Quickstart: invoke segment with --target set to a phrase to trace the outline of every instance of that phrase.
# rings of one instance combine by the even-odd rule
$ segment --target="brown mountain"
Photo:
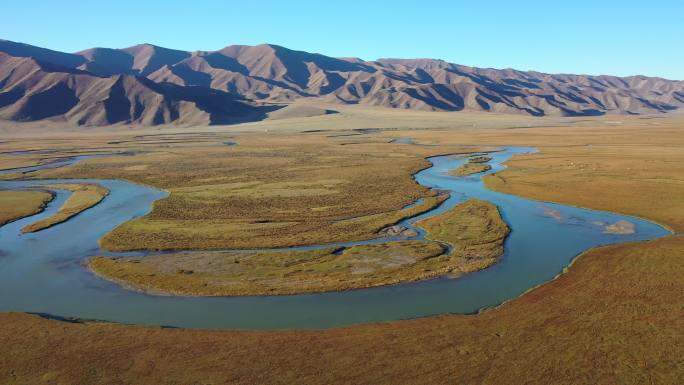
[[[79,68],[101,75],[122,74],[133,74],[145,76],[155,71],[164,66],[177,63],[191,56],[187,52],[168,49],[148,44],[142,44],[123,49],[93,48],[79,52],[75,54],[84,58],[85,62]]]
[[[151,124],[175,122],[194,123],[204,122],[217,123],[234,121],[236,117],[251,115],[256,119],[264,108],[254,106],[254,101],[282,103],[302,98],[318,98],[329,102],[441,111],[479,111],[528,114],[533,115],[580,116],[610,114],[633,114],[667,112],[684,106],[684,82],[641,76],[624,77],[550,74],[528,71],[484,69],[464,66],[433,59],[384,59],[368,62],[355,58],[334,58],[267,44],[255,46],[233,45],[217,51],[186,52],[144,44],[122,49],[94,48],[72,54],[1,40],[0,51],[5,53],[0,68],[0,117],[16,120],[28,120],[59,116],[80,124],[108,124],[116,122],[136,122]],[[7,79],[16,77],[18,73],[26,73],[19,83]],[[62,99],[56,103],[41,102],[58,96]],[[21,58],[27,59],[16,69]]]
[[[246,120],[263,118],[265,110],[236,99],[233,95],[206,87],[183,87],[172,84],[158,84],[146,78],[129,75],[98,76],[86,71],[44,62],[28,57],[14,57],[0,52],[0,118],[15,121],[31,121],[44,119],[63,120],[80,125],[106,125],[118,123],[136,123],[151,125],[172,123],[203,124],[222,124]]]

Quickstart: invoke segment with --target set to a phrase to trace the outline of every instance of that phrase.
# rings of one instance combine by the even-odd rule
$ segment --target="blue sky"
[[[231,44],[273,43],[296,49],[336,56],[355,56],[368,60],[384,57],[429,57],[472,66],[500,68],[532,69],[545,72],[628,75],[641,74],[684,80],[684,1],[581,0],[569,1],[403,1],[329,1],[289,0],[233,1],[203,0],[183,1],[131,0],[103,1],[51,0],[17,1],[5,0],[2,9],[4,15],[0,30],[1,38],[72,52],[95,46],[119,48],[144,42],[185,50],[215,50]]]

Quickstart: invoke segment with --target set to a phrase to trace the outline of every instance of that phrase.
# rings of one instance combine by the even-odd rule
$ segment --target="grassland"
[[[87,184],[60,184],[58,185],[46,185],[42,187],[49,188],[64,189],[72,192],[71,196],[68,198],[55,214],[28,225],[22,228],[22,232],[28,233],[42,230],[66,221],[71,218],[99,203],[110,192],[105,188],[97,185]]]
[[[508,169],[495,175],[489,175],[484,178],[487,187],[500,191],[532,198],[641,216],[663,223],[678,231],[684,230],[684,167],[681,163],[684,159],[679,143],[659,143],[627,144],[618,140],[613,144],[600,144],[542,147],[540,152],[516,157],[507,163]]]
[[[278,251],[243,253],[181,253],[157,256],[118,258],[98,257],[89,259],[88,266],[97,274],[126,286],[152,293],[157,293],[200,296],[253,295],[274,295],[310,292],[336,291],[390,284],[408,280],[416,280],[427,274],[424,270],[434,263],[430,262],[443,253],[444,249],[438,243],[417,241],[398,241],[384,244],[351,247],[346,249],[327,249],[311,251]]]
[[[532,384],[679,384],[684,378],[682,355],[683,308],[681,297],[683,267],[676,250],[684,250],[684,238],[671,237],[657,241],[596,249],[583,256],[561,277],[496,310],[473,316],[444,316],[320,331],[250,332],[179,330],[94,323],[77,324],[46,320],[34,315],[11,313],[2,314],[0,375],[19,384],[51,383],[187,383],[268,384],[393,383],[431,384],[439,383]]]
[[[462,271],[473,271],[482,269],[496,262],[497,258],[503,254],[503,243],[510,231],[500,214],[496,206],[488,202],[472,199],[458,205],[445,213],[422,220],[415,224],[427,230],[427,238],[433,240],[447,243],[451,245],[453,249],[452,253],[468,262],[460,261],[458,269]]]
[[[53,194],[48,191],[9,190],[0,191],[0,226],[19,219],[36,214],[44,210],[46,206],[53,198]]]
[[[235,219],[211,219],[211,212],[205,212],[206,220],[198,220],[199,214],[185,207],[176,215],[195,216],[194,219],[173,220],[157,218],[157,215],[173,215],[172,212],[165,212],[160,208],[149,216],[126,224],[116,229],[101,240],[101,244],[107,249],[123,251],[143,248],[161,250],[192,249],[261,248],[306,245],[368,239],[376,237],[383,228],[436,207],[446,198],[427,190],[425,199],[419,204],[409,208],[338,219],[331,218],[321,211],[340,209],[332,204],[318,210],[310,210],[309,222],[296,217],[294,209],[287,213],[289,219],[284,221],[285,212],[281,213],[281,220],[276,221],[266,213],[260,213],[258,208],[252,212],[244,205],[242,215],[221,210]],[[284,199],[274,195],[273,199],[261,203],[266,208],[270,207],[270,202],[287,204]],[[195,206],[206,211],[206,201],[198,200]],[[225,195],[223,202],[234,197],[230,195]],[[220,205],[208,204],[220,211]],[[168,201],[164,200],[160,205],[155,205],[155,209]],[[173,201],[179,198],[171,196],[169,200]],[[244,200],[256,200],[253,196]]]
[[[486,178],[492,187],[530,197],[641,216],[663,223],[675,231],[675,235],[653,241],[597,248],[580,256],[564,275],[496,309],[472,316],[450,315],[321,331],[252,332],[178,330],[94,323],[63,323],[25,314],[7,313],[0,315],[0,346],[0,377],[14,383],[224,383],[305,383],[310,384],[351,383],[614,384],[684,384],[684,317],[684,236],[684,120],[675,116],[651,117],[613,117],[558,120],[478,120],[469,115],[413,115],[396,117],[395,112],[383,112],[374,118],[350,117],[344,113],[321,120],[284,120],[273,126],[286,130],[324,128],[338,124],[351,127],[435,127],[429,130],[381,132],[374,135],[386,138],[408,136],[421,143],[536,146],[540,153],[518,156],[509,162],[510,169]],[[229,129],[261,132],[265,126],[249,125]]]
[[[487,202],[469,200],[438,216],[418,222],[418,226],[425,228],[433,241],[406,240],[372,245],[360,245],[351,247],[305,251],[217,252],[190,252],[141,257],[93,257],[88,260],[88,267],[99,276],[118,283],[126,287],[151,293],[193,296],[277,295],[329,291],[339,291],[415,281],[448,274],[458,275],[489,267],[503,252],[503,241],[509,231],[495,206]],[[445,243],[451,244],[451,253],[446,253]]]
[[[131,151],[145,152],[139,155],[92,159],[69,168],[44,171],[30,177],[37,178],[122,178],[169,191],[169,197],[157,202],[149,215],[122,225],[106,236],[100,244],[107,249],[119,251],[142,249],[167,250],[198,249],[260,248],[315,244],[374,238],[380,230],[405,218],[431,209],[445,198],[415,182],[411,175],[430,165],[425,157],[446,151],[472,153],[483,149],[462,147],[432,148],[391,144],[388,139],[369,134],[348,136],[328,133],[312,133],[299,135],[241,135],[236,146],[224,146],[225,137],[207,136],[191,137],[159,136],[113,141]],[[423,197],[423,203],[408,209],[401,208]]]

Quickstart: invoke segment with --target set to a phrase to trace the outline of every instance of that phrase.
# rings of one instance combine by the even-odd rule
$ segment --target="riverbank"
[[[502,218],[497,206],[485,201],[471,199],[454,207],[453,209],[442,214],[418,221],[416,225],[426,230],[428,239],[449,244],[452,249],[452,253],[460,258],[456,266],[448,272],[454,274],[478,271],[493,265],[504,252],[504,241],[510,232],[509,228]]]
[[[130,180],[170,192],[168,197],[155,203],[151,214],[120,226],[102,240],[102,246],[114,252],[146,249],[161,250],[267,248],[373,238],[381,228],[401,220],[403,214],[398,213],[403,207],[423,197],[425,210],[440,203],[434,199],[435,194],[415,182],[412,175],[430,165],[424,158],[446,151],[470,153],[486,150],[478,147],[452,146],[445,148],[392,145],[372,132],[351,136],[338,136],[324,132],[298,135],[241,135],[239,139],[233,138],[240,146],[226,146],[224,135],[210,133],[151,135],[136,136],[130,140],[108,140],[106,149],[139,152],[138,156],[91,159],[68,168],[42,171],[28,176],[33,179],[44,178],[93,178]]]
[[[30,216],[37,214],[43,211],[49,202],[54,198],[54,194],[46,190],[37,191],[19,190],[6,190],[0,192],[0,226]]]
[[[89,184],[59,184],[57,185],[44,185],[39,187],[50,189],[63,189],[71,192],[70,196],[54,215],[29,224],[22,228],[22,232],[27,233],[37,232],[64,222],[101,202],[109,193],[107,189],[97,185]]]
[[[398,241],[388,243],[306,251],[277,251],[224,253],[216,252],[175,253],[156,256],[119,258],[105,257],[95,257],[88,260],[88,267],[101,277],[118,283],[128,288],[154,294],[192,296],[286,295],[290,294],[348,290],[392,284],[429,277],[430,262],[445,252],[438,243],[419,241]]]
[[[0,356],[2,375],[22,383],[40,383],[47,376],[69,383],[109,384],[114,383],[162,383],[171,378],[179,382],[191,382],[199,378],[205,381],[240,383],[267,382],[272,384],[391,383],[433,384],[446,382],[507,384],[528,382],[537,383],[628,383],[636,377],[658,384],[680,383],[683,378],[679,357],[684,352],[677,343],[683,326],[681,301],[672,299],[681,296],[682,263],[667,250],[684,250],[684,237],[670,237],[656,241],[595,249],[580,257],[568,272],[557,279],[495,310],[475,316],[443,316],[319,331],[255,332],[190,330],[94,323],[68,323],[26,314],[2,313],[0,339],[6,353]],[[141,362],[155,362],[152,367]],[[383,346],[379,356],[377,346]]]
[[[438,216],[418,222],[418,226],[426,229],[430,238],[436,241],[411,240],[304,251],[216,252],[183,252],[141,257],[92,257],[86,264],[98,276],[115,282],[127,288],[153,294],[195,296],[281,295],[358,289],[418,281],[448,274],[453,276],[490,267],[503,253],[503,240],[509,231],[494,205],[480,201],[467,201]],[[449,226],[451,231],[443,231],[443,225]],[[445,242],[451,245],[447,250]]]
[[[6,255],[15,266],[0,271],[0,288],[22,293],[0,304],[7,307],[10,302],[22,309],[34,309],[60,315],[134,323],[160,324],[197,328],[240,328],[261,329],[322,328],[455,312],[470,313],[499,304],[551,279],[579,253],[597,245],[656,238],[668,232],[649,221],[602,212],[526,200],[522,198],[494,192],[484,187],[480,175],[464,178],[449,177],[448,172],[468,161],[463,157],[444,155],[429,158],[430,165],[414,175],[415,181],[445,202],[432,210],[418,214],[429,199],[420,199],[398,212],[417,210],[416,215],[377,232],[374,239],[302,246],[279,250],[297,253],[319,249],[347,248],[376,245],[412,237],[420,240],[424,234],[413,224],[436,215],[441,215],[468,198],[477,198],[497,205],[514,231],[508,239],[503,262],[491,268],[474,272],[460,279],[434,279],[388,286],[384,285],[355,290],[329,291],[311,294],[192,298],[171,296],[151,297],[110,283],[90,274],[76,263],[64,265],[65,261],[79,262],[93,255],[108,255],[97,247],[99,239],[116,227],[149,211],[153,203],[167,196],[164,192],[121,181],[94,179],[68,180],[76,184],[97,184],[111,190],[108,199],[46,232],[26,238],[18,230],[24,223],[0,229]],[[315,262],[302,269],[290,269],[293,277],[283,279],[275,271],[288,272],[288,265],[247,271],[258,285],[240,283],[242,289],[277,289],[272,283],[289,282],[311,290],[322,285],[300,282],[321,272]],[[492,256],[453,255],[461,260],[430,258],[429,262],[439,262],[449,270],[432,270],[429,266],[413,276],[418,278],[460,274],[462,270],[454,271],[454,265],[466,266],[466,270],[477,270],[479,265],[488,266],[494,261]],[[514,155],[534,151],[524,147],[512,147],[492,154],[493,171],[502,171],[502,163]],[[613,224],[623,220],[633,223],[635,232],[616,235],[605,232],[605,224]],[[0,187],[27,188],[43,184],[63,183],[67,180],[43,181],[0,182]],[[362,277],[354,284],[369,284],[392,281],[395,277],[378,273],[379,277]],[[353,270],[330,257],[329,272],[343,276]],[[167,253],[141,252],[130,254],[108,254],[117,257],[147,256]],[[27,247],[42,251],[30,259],[20,257]],[[353,269],[354,273],[369,273],[367,259]],[[182,267],[173,271],[185,276],[194,274],[194,268]],[[327,278],[322,278],[323,287],[344,287]],[[58,261],[59,270],[45,269],[45,261]],[[187,287],[189,283],[208,283],[191,279],[176,280]],[[358,218],[347,218],[341,222],[352,226]],[[168,279],[149,278],[145,281],[169,283]],[[530,239],[538,240],[532,250],[527,247]],[[51,298],[44,295],[46,284],[50,287]],[[249,254],[251,250],[223,250]],[[56,204],[47,214],[59,212]],[[451,248],[458,250],[462,246],[455,242]],[[543,215],[546,211],[557,213],[551,216]],[[60,302],[53,301],[54,296],[60,296]],[[57,276],[70,278],[56,281]],[[266,270],[271,276],[260,276]],[[13,273],[19,267],[22,274]],[[106,309],[98,305],[107,302]],[[533,274],[527,269],[534,265]],[[573,219],[566,224],[565,217]]]
[[[186,330],[96,323],[76,324],[44,319],[34,315],[1,313],[0,341],[6,354],[0,355],[0,374],[19,383],[38,383],[51,379],[68,383],[162,383],[172,378],[180,382],[204,381],[242,383],[425,383],[633,383],[671,384],[684,382],[681,358],[684,354],[681,344],[673,343],[681,340],[684,280],[684,238],[677,235],[650,241],[592,249],[578,258],[565,274],[493,310],[471,316],[452,315],[317,331],[250,332]],[[521,171],[528,168],[545,175],[545,190],[536,189],[535,197],[547,202],[561,196],[567,204],[621,212],[656,220],[679,232],[682,228],[681,181],[684,176],[684,137],[680,123],[663,118],[609,117],[609,124],[591,119],[568,127],[516,128],[504,130],[440,130],[401,132],[422,142],[534,145],[541,149],[537,156],[518,156],[508,163],[521,168],[520,177],[506,181],[512,189],[536,175]],[[561,167],[592,158],[597,170],[576,171],[578,183],[566,185]],[[600,182],[602,189],[596,189],[592,182]],[[430,301],[431,295],[425,294],[422,301]]]

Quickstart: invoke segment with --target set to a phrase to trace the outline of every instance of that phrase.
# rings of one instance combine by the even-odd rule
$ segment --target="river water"
[[[466,159],[449,156],[430,157],[433,166],[415,175],[417,182],[428,187],[450,191],[451,197],[436,209],[401,223],[409,228],[417,220],[441,213],[471,197],[496,203],[512,231],[505,243],[505,253],[493,267],[455,279],[441,278],[412,283],[342,292],[280,296],[224,297],[182,297],[150,295],[124,289],[113,283],[98,278],[82,266],[83,260],[94,255],[139,255],[139,253],[113,254],[99,249],[98,240],[118,225],[148,213],[153,202],[166,196],[164,192],[124,181],[87,179],[75,181],[101,184],[111,193],[98,205],[61,224],[36,233],[21,234],[21,227],[55,213],[71,193],[57,189],[57,196],[44,212],[0,227],[0,310],[44,313],[59,316],[142,324],[211,329],[318,329],[361,323],[403,319],[448,313],[472,314],[483,308],[495,306],[555,277],[580,253],[596,246],[657,238],[669,234],[668,230],[652,222],[618,214],[530,200],[485,189],[481,179],[484,174],[461,177],[448,176],[448,172],[464,163]],[[492,154],[492,173],[504,169],[502,163],[515,154],[535,151],[530,148],[511,147]],[[76,180],[50,180],[46,181],[0,181],[0,189],[28,188],[45,183],[72,183]],[[635,226],[634,234],[610,234],[605,226],[619,221],[628,221]],[[361,242],[350,242],[337,245],[381,242],[397,238],[384,238]],[[328,247],[332,245],[316,245],[305,248]],[[73,159],[62,166],[78,161],[81,157]]]

